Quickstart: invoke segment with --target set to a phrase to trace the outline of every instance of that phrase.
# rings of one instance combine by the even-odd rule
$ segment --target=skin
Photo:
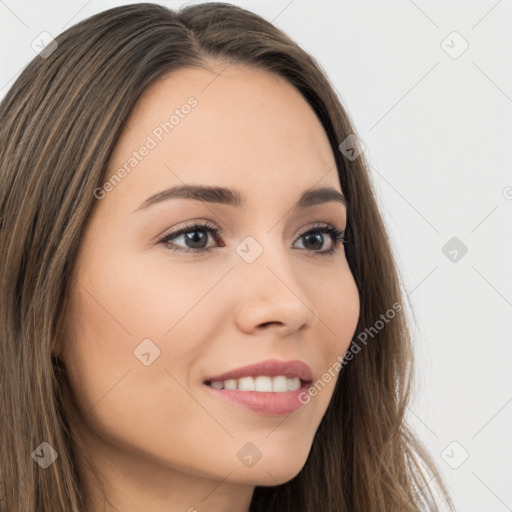
[[[69,419],[79,444],[78,456],[92,499],[90,510],[134,512],[215,511],[248,511],[255,485],[273,486],[292,479],[303,468],[317,429],[333,394],[335,378],[306,405],[288,416],[264,416],[212,396],[202,381],[209,376],[267,359],[302,360],[311,366],[315,381],[346,351],[356,328],[360,305],[357,289],[341,243],[334,254],[323,256],[300,235],[319,221],[343,230],[348,219],[345,206],[337,202],[322,203],[298,213],[290,212],[304,190],[325,185],[342,192],[328,139],[312,109],[288,82],[266,71],[231,65],[218,76],[204,69],[183,69],[166,76],[148,88],[135,107],[109,164],[108,175],[115,173],[153,130],[192,95],[199,103],[123,180],[95,204],[74,263],[65,340],[58,354],[66,365],[74,407]],[[134,212],[148,197],[169,187],[188,183],[238,188],[248,199],[244,209],[183,198],[166,201]],[[219,241],[203,231],[213,252],[200,256],[172,251],[157,238],[192,221],[207,221],[220,229]],[[263,253],[250,265],[238,255],[235,247],[249,235],[263,247]],[[161,354],[147,367],[133,353],[144,339],[151,339]],[[249,441],[263,454],[255,465],[246,468],[236,454]],[[102,474],[105,499],[89,467]],[[182,235],[171,241],[180,248],[192,247]],[[333,246],[331,236],[323,231],[323,251]]]

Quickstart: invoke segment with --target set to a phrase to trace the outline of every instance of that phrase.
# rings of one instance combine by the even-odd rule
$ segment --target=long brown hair
[[[364,155],[355,159],[345,157],[337,146],[356,131],[318,63],[278,28],[250,11],[225,3],[207,3],[190,6],[176,12],[157,4],[140,3],[110,9],[86,19],[57,36],[54,50],[33,58],[0,103],[0,477],[1,507],[10,512],[85,512],[88,498],[76,461],[76,454],[63,400],[65,373],[52,354],[61,334],[75,253],[95,200],[94,190],[103,183],[107,164],[132,108],[148,86],[157,78],[183,67],[206,67],[212,62],[249,65],[276,73],[288,80],[314,109],[332,146],[341,187],[349,205],[345,253],[360,294],[360,316],[356,333],[371,327],[395,304],[402,304],[399,275],[376,201]],[[298,475],[290,481],[273,487],[256,487],[250,512],[332,511],[371,512],[437,510],[441,500],[453,510],[447,489],[428,454],[406,423],[405,414],[411,392],[413,353],[404,308],[395,309],[394,317],[375,333],[341,371],[330,405],[317,431],[307,461]],[[45,441],[58,453],[57,462],[43,470],[30,455]],[[355,337],[349,351],[358,343]]]

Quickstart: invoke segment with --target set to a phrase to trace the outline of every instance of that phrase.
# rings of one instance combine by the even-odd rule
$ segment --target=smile
[[[309,366],[298,360],[286,362],[272,359],[233,370],[207,379],[204,384],[215,397],[265,416],[274,416],[287,415],[305,405],[298,397],[306,390],[312,381],[312,372]]]

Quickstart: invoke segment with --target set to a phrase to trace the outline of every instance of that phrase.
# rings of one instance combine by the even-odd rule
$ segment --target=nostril
[[[281,322],[273,321],[268,321],[270,322],[265,322],[258,325],[261,327],[266,327],[273,324],[282,325],[282,323]]]

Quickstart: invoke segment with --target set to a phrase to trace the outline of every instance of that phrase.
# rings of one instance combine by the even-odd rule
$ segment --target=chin
[[[263,457],[251,467],[243,468],[239,468],[230,475],[230,480],[251,485],[260,486],[276,486],[288,482],[298,475],[305,465],[307,458],[307,452],[305,457],[297,457],[297,454],[286,454],[281,451],[269,459],[268,457]]]
[[[297,476],[305,464],[292,466],[288,465],[287,467],[269,468],[260,469],[257,473],[251,473],[244,477],[240,474],[240,481],[255,486],[275,486],[283,484],[291,480]]]

